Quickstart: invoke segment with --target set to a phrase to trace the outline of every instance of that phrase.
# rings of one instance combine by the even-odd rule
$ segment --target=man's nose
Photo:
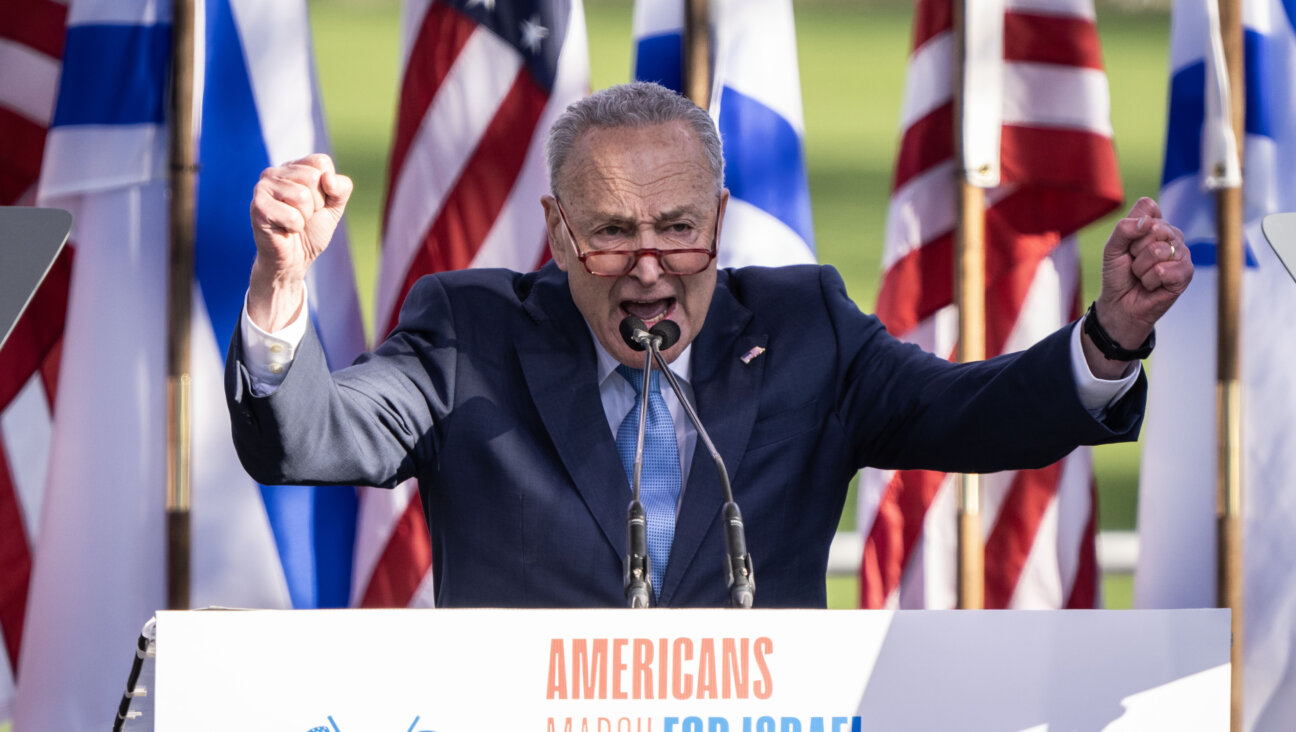
[[[634,266],[629,274],[645,285],[651,285],[663,276],[664,272],[659,257],[660,249],[656,248],[660,242],[654,237],[640,237],[640,243],[642,248],[637,254]],[[649,249],[654,250],[649,252],[643,252],[642,249]]]

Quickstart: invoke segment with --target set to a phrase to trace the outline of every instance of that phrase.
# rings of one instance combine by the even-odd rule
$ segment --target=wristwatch
[[[1085,333],[1089,335],[1095,345],[1107,360],[1124,361],[1142,360],[1149,356],[1155,346],[1155,329],[1137,349],[1131,350],[1125,349],[1112,338],[1099,322],[1096,313],[1096,301],[1091,304],[1086,312],[1082,326]]]

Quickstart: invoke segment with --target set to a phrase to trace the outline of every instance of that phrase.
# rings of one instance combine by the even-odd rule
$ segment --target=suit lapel
[[[699,416],[721,456],[731,480],[738,469],[755,420],[766,358],[754,358],[745,363],[741,357],[755,347],[767,345],[767,334],[744,332],[753,315],[733,297],[727,286],[727,277],[722,273],[703,329],[694,341],[692,356],[693,373],[691,383]],[[689,480],[678,516],[670,560],[661,595],[662,603],[669,604],[686,573],[697,558],[703,539],[720,514],[723,500],[722,486],[713,461],[699,436],[690,469]],[[722,565],[723,555],[700,558],[706,567]]]
[[[551,264],[544,269],[523,305],[537,324],[519,335],[516,346],[528,390],[549,435],[579,494],[614,550],[619,554],[624,550],[626,509],[629,498],[629,487],[608,426],[597,384],[596,358],[587,326],[571,299],[564,274]]]

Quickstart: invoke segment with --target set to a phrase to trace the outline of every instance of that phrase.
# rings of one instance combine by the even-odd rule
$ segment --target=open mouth
[[[676,298],[663,298],[661,299],[643,301],[631,300],[622,301],[620,307],[625,314],[637,317],[650,327],[667,318],[675,311]]]

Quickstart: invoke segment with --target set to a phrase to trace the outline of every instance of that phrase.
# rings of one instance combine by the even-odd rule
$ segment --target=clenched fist
[[[1099,322],[1117,344],[1129,350],[1136,349],[1152,332],[1156,322],[1188,287],[1193,275],[1193,265],[1181,230],[1163,219],[1156,201],[1142,197],[1132,208],[1128,215],[1117,223],[1104,249],[1101,293],[1095,304],[1095,312]],[[1086,334],[1082,341],[1087,360],[1094,374],[1104,378],[1116,378],[1125,369],[1126,363],[1106,361]]]
[[[255,186],[250,211],[251,221],[257,248],[257,256],[253,265],[248,298],[248,315],[257,326],[268,331],[279,330],[293,320],[303,305],[305,275],[310,266],[327,247],[341,218],[353,188],[352,180],[336,173],[332,161],[327,155],[315,154],[297,161],[266,169]]]

